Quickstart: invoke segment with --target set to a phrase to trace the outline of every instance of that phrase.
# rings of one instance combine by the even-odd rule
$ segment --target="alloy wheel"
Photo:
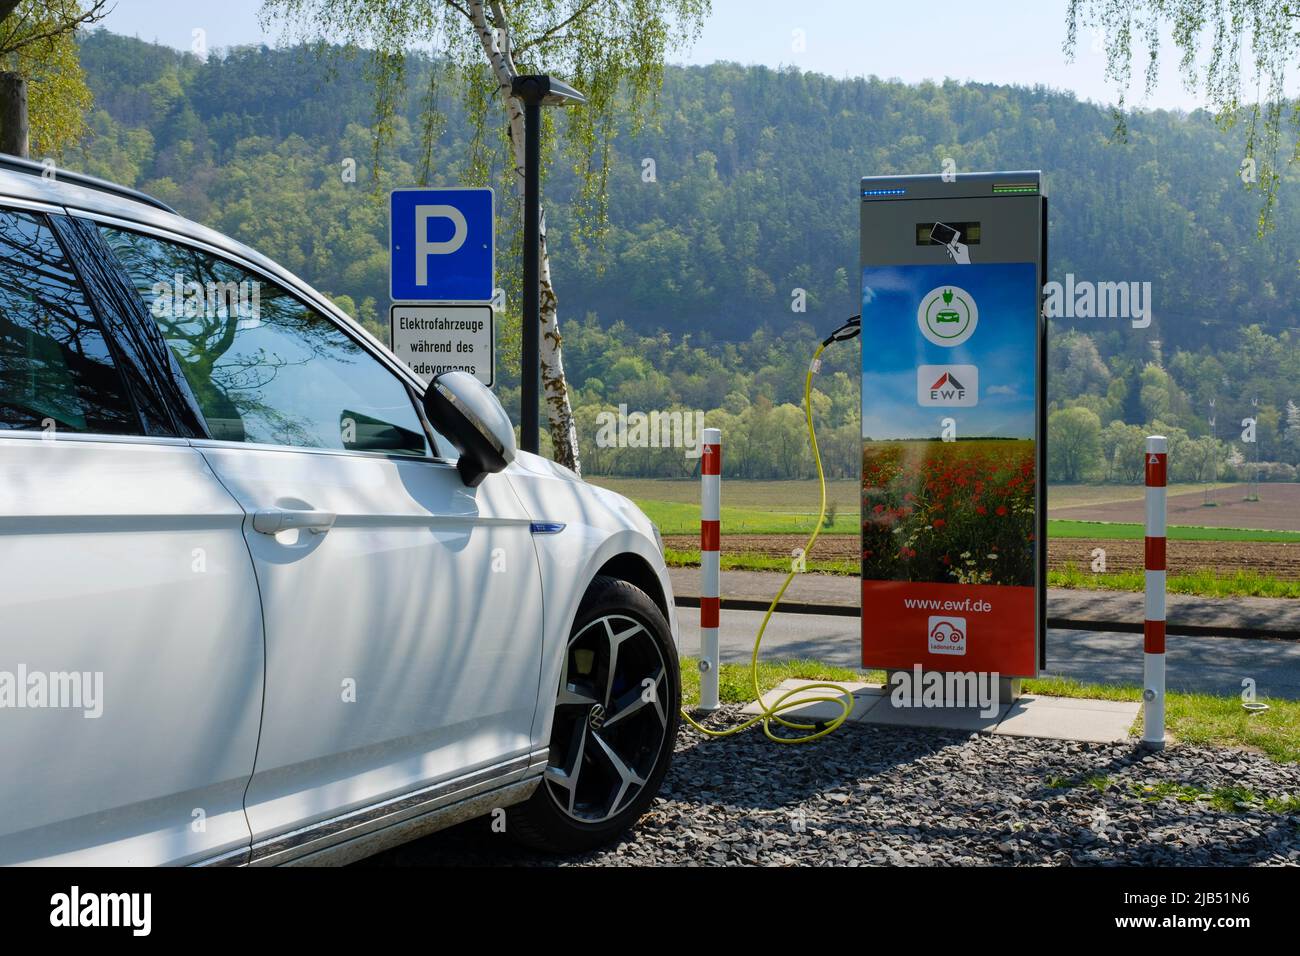
[[[657,642],[645,625],[629,615],[613,613],[594,619],[571,638],[566,653],[552,732],[549,764],[545,773],[546,787],[560,810],[581,823],[598,824],[615,817],[635,800],[656,768],[670,723],[663,701],[668,670]]]

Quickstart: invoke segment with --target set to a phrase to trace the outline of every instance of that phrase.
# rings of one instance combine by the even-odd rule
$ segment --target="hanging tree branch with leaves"
[[[1070,0],[1064,49],[1071,59],[1077,45],[1079,25],[1101,32],[1105,46],[1107,76],[1117,87],[1116,117],[1119,134],[1125,135],[1124,107],[1132,73],[1135,36],[1146,47],[1145,90],[1149,96],[1157,84],[1162,28],[1169,28],[1179,55],[1179,68],[1188,87],[1194,89],[1203,81],[1206,101],[1224,130],[1246,119],[1246,145],[1241,178],[1248,188],[1262,187],[1265,196],[1258,221],[1261,235],[1271,227],[1279,179],[1279,155],[1288,111],[1292,126],[1300,131],[1300,100],[1287,107],[1286,82],[1300,55],[1300,1],[1285,0]],[[1244,108],[1241,99],[1242,63],[1247,45],[1254,96]],[[1197,63],[1198,51],[1208,34],[1208,61],[1200,68]],[[1293,162],[1300,160],[1300,135],[1289,158]]]

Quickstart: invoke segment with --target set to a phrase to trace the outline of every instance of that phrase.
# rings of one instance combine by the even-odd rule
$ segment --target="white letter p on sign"
[[[464,244],[467,234],[467,224],[463,214],[453,206],[445,205],[417,205],[415,209],[416,245],[415,251],[416,281],[417,285],[428,285],[428,256],[433,255],[443,255],[453,253]],[[427,225],[430,218],[445,218],[451,220],[455,228],[453,236],[447,241],[429,241],[427,237]]]

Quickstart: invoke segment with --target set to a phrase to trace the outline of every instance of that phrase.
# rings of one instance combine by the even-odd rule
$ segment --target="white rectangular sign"
[[[494,386],[495,350],[493,313],[490,305],[424,304],[394,304],[390,311],[390,328],[392,351],[426,383],[441,372],[455,370],[468,371],[489,387]]]

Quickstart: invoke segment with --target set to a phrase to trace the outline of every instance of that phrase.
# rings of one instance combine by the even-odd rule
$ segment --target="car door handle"
[[[272,508],[257,510],[253,517],[253,529],[264,534],[273,535],[285,530],[296,529],[306,529],[318,534],[328,531],[335,523],[336,513],[322,511]]]

